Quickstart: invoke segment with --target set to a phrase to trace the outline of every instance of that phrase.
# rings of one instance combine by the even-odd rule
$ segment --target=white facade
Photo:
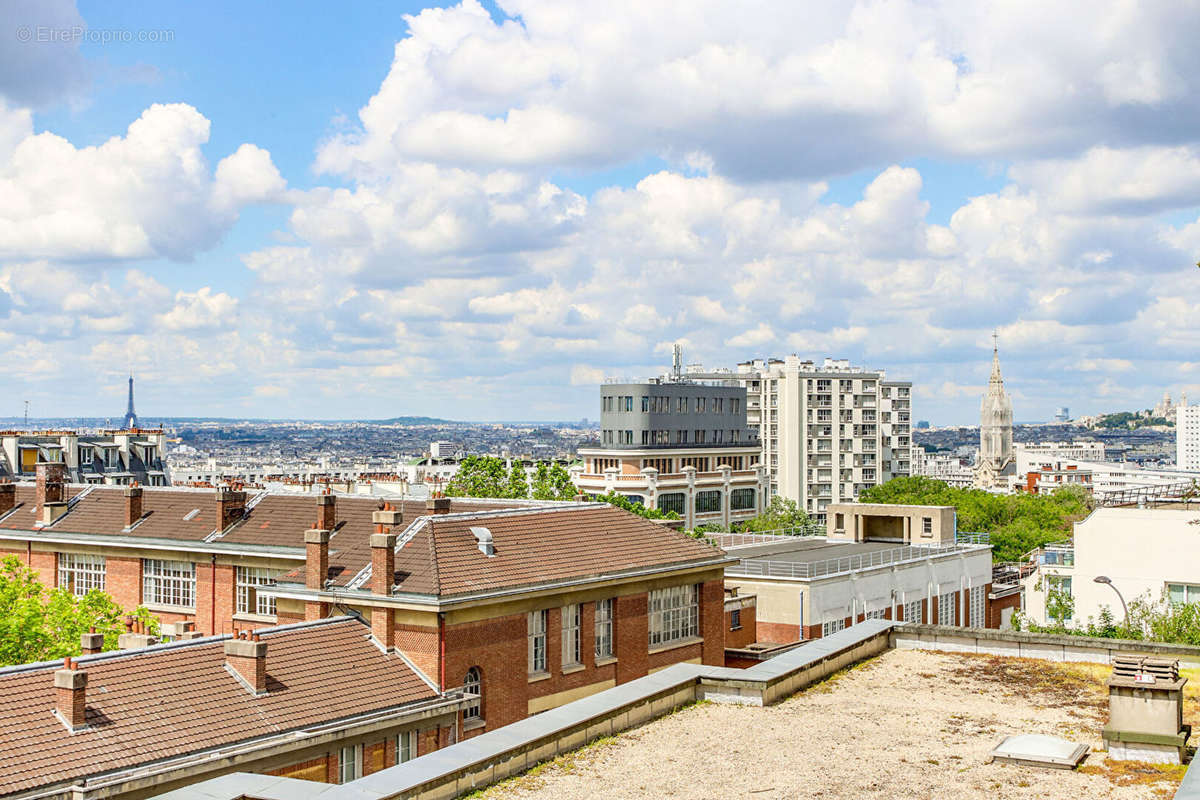
[[[21,432],[6,432],[0,435],[0,478],[16,480],[35,476],[35,464],[40,461],[63,463],[68,482],[84,484],[127,485],[135,482],[148,486],[167,486],[173,481],[164,459],[166,436],[162,430],[131,429],[91,433],[71,431]]]
[[[760,452],[758,446],[744,447],[612,450],[599,448],[578,450],[585,464],[571,468],[572,481],[581,492],[592,495],[615,493],[648,507],[678,513],[686,529],[706,524],[718,524],[727,529],[734,523],[751,519],[766,508],[766,478],[764,470],[757,462]]]
[[[1176,464],[1180,469],[1193,470],[1200,470],[1200,406],[1190,406],[1182,403],[1176,409],[1176,443],[1177,447]]]
[[[1032,465],[1046,463],[1057,460],[1070,459],[1088,461],[1105,461],[1106,453],[1104,442],[1085,440],[1084,441],[1029,443],[1020,443],[1013,445],[1019,473],[1038,468]]]
[[[827,505],[855,501],[863,490],[899,476],[912,474],[911,411],[912,383],[886,380],[884,371],[852,367],[848,361],[828,359],[820,365],[791,356],[785,359],[758,360],[741,364],[732,376],[747,387],[748,424],[757,426],[771,495],[779,495],[797,502],[811,516],[823,520]]]
[[[913,446],[913,474],[930,477],[942,481],[955,488],[969,488],[973,485],[974,477],[972,469],[958,456],[939,453],[927,453],[922,446]]]
[[[1189,601],[1200,600],[1200,549],[1197,545],[1197,526],[1190,523],[1200,516],[1200,512],[1167,508],[1108,507],[1098,509],[1074,526],[1073,546],[1048,547],[1038,554],[1039,568],[1024,580],[1026,613],[1042,625],[1050,622],[1046,613],[1047,587],[1055,585],[1074,599],[1073,623],[1086,624],[1089,617],[1095,619],[1106,606],[1118,622],[1122,614],[1121,603],[1112,587],[1116,588],[1128,603],[1139,597],[1158,603],[1168,591],[1179,593],[1180,587]],[[1112,586],[1094,582],[1098,575],[1111,579]],[[1189,596],[1190,587],[1195,587],[1195,596]]]

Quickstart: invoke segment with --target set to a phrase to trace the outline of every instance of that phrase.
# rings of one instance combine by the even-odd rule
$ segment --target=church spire
[[[994,330],[992,335],[993,341],[993,356],[992,369],[990,378],[990,382],[995,383],[1002,383],[1002,379],[998,357],[998,333]]]

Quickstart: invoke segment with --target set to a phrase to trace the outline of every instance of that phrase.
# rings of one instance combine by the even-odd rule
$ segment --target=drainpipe
[[[439,644],[439,690],[445,693],[446,689],[445,672],[446,668],[445,663],[446,652],[445,633],[445,614],[440,612],[438,616]]]
[[[210,604],[210,635],[216,635],[217,633],[215,626],[215,592],[216,574],[215,570],[216,564],[216,553],[211,554]]]

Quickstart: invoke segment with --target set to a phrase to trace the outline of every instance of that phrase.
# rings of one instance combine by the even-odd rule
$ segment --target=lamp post
[[[1111,587],[1121,601],[1124,612],[1124,623],[1127,632],[1129,628],[1129,624],[1128,607],[1122,595],[1109,577],[1101,575],[1094,578],[1094,582],[1107,585]]]

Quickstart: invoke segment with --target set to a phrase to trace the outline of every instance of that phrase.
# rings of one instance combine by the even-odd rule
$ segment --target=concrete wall
[[[1038,634],[1005,630],[951,628],[932,625],[904,625],[896,627],[891,636],[891,646],[897,649],[915,649],[988,654],[1042,659],[1059,662],[1076,661],[1109,664],[1114,657],[1144,655],[1177,659],[1184,668],[1200,667],[1200,647],[1052,634]]]

